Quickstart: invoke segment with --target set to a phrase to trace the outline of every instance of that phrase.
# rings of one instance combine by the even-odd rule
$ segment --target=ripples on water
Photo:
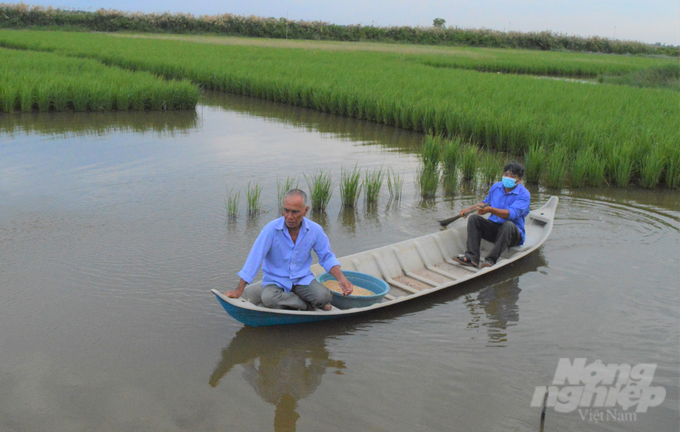
[[[77,114],[0,116],[0,286],[0,386],[0,430],[289,430],[294,426],[301,430],[537,430],[540,410],[529,406],[534,387],[551,383],[559,358],[585,357],[611,363],[658,363],[654,384],[666,387],[666,401],[633,423],[584,423],[578,414],[547,413],[546,430],[673,430],[678,424],[680,206],[677,192],[604,189],[561,192],[532,188],[534,208],[557,192],[561,198],[552,236],[540,251],[500,271],[455,289],[354,319],[311,326],[256,329],[244,327],[227,316],[207,290],[232,288],[246,255],[261,227],[276,216],[276,181],[295,174],[304,188],[302,173],[327,168],[338,181],[340,166],[390,166],[405,174],[404,200],[388,204],[386,187],[376,208],[340,209],[337,187],[327,212],[309,215],[325,227],[336,253],[341,256],[440,230],[437,221],[484,197],[485,190],[472,188],[431,202],[418,202],[413,181],[421,135],[388,127],[245,98],[208,94],[196,113]],[[224,202],[227,187],[245,188],[249,180],[263,185],[263,213],[247,218],[243,198],[238,219],[227,220]]]

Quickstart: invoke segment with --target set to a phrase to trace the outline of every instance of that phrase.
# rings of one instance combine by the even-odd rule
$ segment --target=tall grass
[[[287,176],[285,181],[281,182],[277,178],[277,200],[278,208],[282,211],[284,198],[287,192],[292,189],[297,189],[299,185],[299,180],[294,177]]]
[[[424,65],[420,53],[401,53],[314,49],[300,50],[120,38],[96,34],[14,31],[0,31],[0,45],[39,50],[49,50],[73,56],[88,57],[131,70],[144,70],[168,78],[186,78],[205,87],[387,124],[406,129],[462,138],[487,148],[518,154],[530,152],[529,142],[548,148],[552,143],[561,142],[572,155],[582,148],[592,147],[603,157],[608,175],[615,171],[615,160],[606,149],[633,143],[648,143],[650,130],[655,134],[654,146],[671,147],[680,142],[680,130],[675,121],[680,115],[676,91],[657,89],[641,89],[625,86],[587,85],[506,74],[481,74],[473,71]],[[668,59],[626,59],[597,57],[604,62],[630,61],[640,67]],[[543,58],[544,53],[535,53],[535,58]]]
[[[467,144],[462,147],[461,162],[461,171],[463,179],[469,181],[474,181],[476,177],[479,155],[478,149],[475,145],[471,144]]]
[[[370,171],[366,169],[363,184],[365,192],[365,200],[367,204],[376,204],[378,200],[379,194],[382,187],[384,176],[384,171],[382,167],[374,169]]]
[[[427,136],[425,141],[423,144],[420,156],[425,169],[433,170],[438,168],[441,157],[442,151],[442,141],[441,137]]]
[[[444,172],[441,176],[441,180],[443,188],[445,195],[449,196],[453,195],[457,192],[458,188],[458,177],[456,171],[450,172]]]
[[[402,197],[402,192],[404,181],[403,176],[391,168],[388,168],[386,175],[388,191],[390,196],[390,200],[400,201]]]
[[[545,148],[540,143],[536,142],[529,149],[525,154],[525,178],[527,184],[538,184],[541,178],[541,174],[546,160],[546,155]]]
[[[651,189],[656,187],[663,173],[665,166],[670,155],[667,154],[666,149],[658,146],[655,146],[644,156],[640,167],[640,185],[645,188]]]
[[[500,180],[502,172],[503,166],[503,162],[498,154],[490,152],[486,152],[481,159],[481,168],[480,170],[481,180],[484,185],[492,184]]]
[[[587,173],[588,181],[589,185],[597,187],[602,186],[606,181],[606,161],[600,156],[594,153],[591,160],[589,160],[587,167]]]
[[[197,87],[187,82],[166,81],[146,72],[131,72],[115,67],[106,66],[94,60],[72,58],[52,53],[21,51],[0,48],[0,112],[12,112],[18,110],[23,112],[38,111],[84,111],[141,110],[148,109],[159,110],[192,108],[197,104],[199,93]],[[123,88],[131,88],[132,96],[126,100],[120,99],[119,94]]]
[[[262,187],[257,183],[252,184],[249,181],[248,184],[246,194],[246,198],[248,211],[248,215],[251,216],[257,215],[261,210],[261,205],[260,201],[261,199]]]
[[[590,165],[594,159],[594,154],[592,148],[580,149],[572,161],[570,172],[571,186],[579,188],[585,186],[588,181],[588,174]]]
[[[674,189],[680,187],[680,148],[677,146],[670,146],[666,148],[667,160],[665,171],[665,177],[666,183],[668,187]]]
[[[599,77],[598,81],[602,83],[606,83],[632,86],[636,87],[661,88],[666,88],[680,92],[680,64],[675,64],[667,64],[649,67],[645,69],[633,71],[623,74],[615,75],[609,74]]]
[[[417,183],[419,187],[420,195],[422,199],[430,199],[435,197],[439,183],[440,177],[440,173],[439,169],[432,169],[425,166],[421,165],[417,173]]]
[[[561,188],[565,185],[567,172],[569,167],[569,156],[568,149],[562,145],[558,144],[553,147],[548,155],[547,155],[545,163],[546,171],[546,185],[551,188]]]
[[[240,190],[235,193],[233,191],[233,187],[227,190],[227,195],[225,199],[225,205],[227,212],[228,218],[233,219],[237,219],[238,213],[240,198],[241,193]]]
[[[451,175],[455,174],[456,168],[458,164],[460,158],[462,142],[459,137],[455,137],[454,139],[448,140],[444,142],[442,153],[442,160],[443,170],[445,175]]]
[[[350,171],[341,167],[341,177],[340,192],[342,205],[347,208],[355,208],[357,204],[363,185],[361,181],[361,172],[355,163],[354,168]]]
[[[635,166],[635,161],[634,157],[635,149],[632,144],[625,144],[625,145],[611,148],[610,157],[611,174],[616,185],[623,188],[627,187],[633,175]]]
[[[333,192],[332,178],[330,171],[326,172],[320,169],[317,173],[309,175],[304,174],[305,179],[310,190],[311,206],[313,210],[324,211],[327,207]]]

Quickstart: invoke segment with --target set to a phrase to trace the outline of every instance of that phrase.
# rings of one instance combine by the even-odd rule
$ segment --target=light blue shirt
[[[530,212],[530,192],[521,184],[517,185],[514,189],[506,193],[502,182],[498,182],[493,185],[484,201],[492,207],[500,209],[506,209],[510,212],[507,220],[494,215],[489,216],[490,221],[501,224],[507,221],[513,222],[517,227],[521,235],[520,245],[524,244],[525,240],[525,216]]]
[[[251,283],[262,264],[263,275],[262,286],[271,285],[276,285],[289,293],[294,285],[308,285],[315,279],[310,269],[312,261],[311,251],[313,248],[319,259],[319,263],[327,272],[333,267],[340,264],[336,257],[331,250],[329,240],[320,225],[304,217],[295,243],[294,244],[282,216],[265,226],[254,243],[243,268],[238,274],[246,283]]]

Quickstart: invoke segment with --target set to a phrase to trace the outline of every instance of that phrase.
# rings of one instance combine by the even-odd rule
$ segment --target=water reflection
[[[311,210],[308,214],[310,219],[315,222],[319,224],[326,231],[329,227],[329,218],[327,212],[324,210]]]
[[[278,432],[285,431],[295,431],[296,423],[300,416],[297,410],[299,401],[312,395],[319,386],[327,369],[334,369],[336,374],[341,374],[345,366],[344,361],[331,359],[325,344],[327,335],[308,326],[277,328],[256,328],[245,326],[239,330],[228,346],[222,350],[220,361],[210,378],[209,382],[212,387],[217,387],[221,379],[225,376],[237,365],[241,365],[243,370],[242,375],[244,379],[264,401],[275,406],[274,430]]]
[[[484,289],[478,293],[477,298],[478,305],[482,307],[486,314],[487,320],[484,324],[488,331],[489,344],[502,346],[507,340],[507,327],[519,321],[519,308],[517,304],[521,290],[519,287],[519,277],[515,277],[507,281]]]
[[[53,135],[62,137],[75,136],[101,136],[121,132],[133,132],[143,134],[149,132],[155,133],[163,137],[171,137],[197,130],[198,116],[195,110],[185,111],[151,112],[108,112],[62,113],[17,113],[0,115],[0,135],[30,134]]]
[[[378,123],[348,118],[299,107],[242,96],[228,94],[212,91],[205,91],[202,96],[201,105],[212,107],[219,107],[251,116],[268,119],[302,128],[311,132],[329,133],[338,138],[356,142],[366,145],[378,144],[399,152],[412,154],[418,152],[425,135]]]
[[[337,220],[344,231],[350,234],[356,234],[356,230],[358,219],[358,212],[356,208],[348,208],[343,206],[339,212]]]
[[[487,347],[503,347],[507,346],[509,332],[508,328],[515,325],[519,320],[519,309],[518,302],[521,291],[520,282],[521,275],[536,271],[540,268],[548,265],[540,249],[510,266],[514,268],[513,273],[519,275],[509,279],[488,285],[475,293],[469,292],[465,294],[465,302],[470,313],[471,317],[468,327],[473,328],[486,327],[488,340]],[[507,268],[498,271],[504,272]]]

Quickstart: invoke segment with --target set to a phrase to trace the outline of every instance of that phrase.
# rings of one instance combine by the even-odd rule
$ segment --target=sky
[[[323,21],[338,24],[357,24],[387,26],[431,26],[434,18],[443,18],[448,26],[525,32],[545,30],[579,36],[596,36],[653,43],[680,45],[680,0],[435,0],[428,1],[414,0],[243,0],[206,0],[191,2],[176,0],[73,0],[37,1],[25,0],[26,4],[49,6],[82,10],[113,9],[132,12],[182,12],[197,15],[212,15],[224,13],[280,18],[285,17],[292,20]]]

